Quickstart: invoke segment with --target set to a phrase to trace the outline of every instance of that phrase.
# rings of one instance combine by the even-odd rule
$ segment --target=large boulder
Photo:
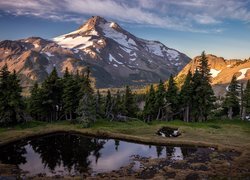
[[[178,128],[164,127],[163,127],[159,129],[156,134],[157,134],[164,137],[177,137],[181,135],[181,133],[180,133]]]

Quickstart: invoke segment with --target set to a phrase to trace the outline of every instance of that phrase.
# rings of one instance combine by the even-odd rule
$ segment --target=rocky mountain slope
[[[231,60],[227,60],[221,57],[219,57],[209,54],[208,56],[207,54],[208,63],[210,67],[210,72],[212,77],[211,82],[215,91],[216,95],[222,95],[227,91],[225,91],[233,76],[234,75],[236,75],[237,79],[240,83],[246,83],[247,80],[250,79],[250,59],[246,60],[239,60],[235,59]],[[188,72],[189,70],[193,73],[198,65],[198,63],[200,56],[197,56],[191,61],[181,70],[177,76],[178,81],[182,81],[182,80]]]
[[[57,37],[52,40],[47,40],[37,37],[32,37],[25,39],[14,41],[6,40],[0,42],[0,67],[7,63],[10,70],[15,70],[20,74],[23,86],[28,86],[37,81],[41,82],[51,71],[54,65],[61,76],[66,67],[73,72],[84,70],[88,65],[92,72],[92,76],[95,78],[97,87],[114,87],[126,84],[135,85],[157,82],[161,79],[167,79],[170,74],[176,74],[189,62],[190,58],[176,50],[167,47],[162,43],[155,41],[150,41],[138,38],[125,30],[116,23],[107,21],[99,16],[96,16],[91,18],[77,30],[67,34]]]

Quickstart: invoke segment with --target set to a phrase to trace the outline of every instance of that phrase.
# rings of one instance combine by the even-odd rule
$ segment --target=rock
[[[164,127],[162,127],[162,128],[158,130],[156,134],[157,134],[164,137],[177,137],[181,135],[181,134],[178,129],[179,128]]]

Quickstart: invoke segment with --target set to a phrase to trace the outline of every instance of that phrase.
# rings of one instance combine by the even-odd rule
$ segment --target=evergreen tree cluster
[[[6,64],[0,71],[0,126],[14,125],[18,123],[23,122],[30,117],[35,120],[45,121],[49,122],[63,120],[75,121],[81,123],[85,128],[98,119],[106,119],[112,121],[125,121],[135,118],[142,118],[146,122],[150,122],[153,120],[162,120],[169,121],[175,119],[181,119],[187,122],[201,122],[206,121],[215,108],[215,97],[210,82],[211,77],[207,59],[203,51],[198,66],[193,74],[189,71],[181,88],[178,87],[172,74],[165,85],[161,80],[157,86],[150,85],[148,92],[144,95],[133,94],[129,86],[127,86],[122,94],[119,90],[112,94],[109,89],[106,94],[101,94],[98,90],[95,92],[91,85],[90,74],[89,67],[84,72],[73,74],[66,69],[63,77],[59,77],[55,67],[49,76],[39,85],[36,82],[30,92],[30,97],[24,99],[21,94],[22,90],[20,83],[15,71],[11,74]],[[245,120],[250,113],[250,81],[245,85],[238,83],[235,75],[232,80],[227,89],[227,93],[222,103],[218,105],[222,110],[219,116],[226,116],[230,119],[238,115]]]
[[[144,111],[144,118],[146,122],[150,121],[154,119],[161,120],[165,120],[182,119],[187,122],[192,121],[206,121],[213,107],[213,103],[215,99],[212,88],[210,84],[210,70],[208,66],[208,62],[206,58],[205,53],[203,52],[199,62],[199,65],[192,76],[191,72],[188,72],[184,83],[179,92],[176,83],[172,75],[170,77],[167,83],[167,87],[166,89],[161,81],[160,81],[155,91],[152,85],[150,90],[147,94],[147,96]]]
[[[125,93],[120,93],[119,89],[113,96],[110,91],[110,90],[107,91],[107,95],[103,98],[97,90],[96,102],[98,102],[96,107],[98,107],[98,112],[96,113],[100,116],[99,117],[111,120],[124,121],[128,120],[127,119],[136,117],[138,112],[138,108],[136,102],[136,98],[134,94],[132,92],[129,86],[126,86],[125,91]]]
[[[17,76],[15,71],[12,73],[9,72],[7,65],[4,65],[0,71],[0,125],[2,126],[13,125],[24,121],[24,112],[23,114],[24,107],[24,103],[21,95],[22,89],[19,83],[19,80]]]
[[[37,120],[47,121],[50,122],[64,119],[68,120],[72,120],[77,118],[80,121],[84,121],[88,122],[95,119],[95,118],[91,116],[95,116],[94,108],[93,93],[89,76],[89,68],[86,73],[79,74],[79,71],[75,75],[70,73],[66,67],[66,69],[63,77],[61,79],[57,73],[56,68],[54,68],[50,75],[47,78],[39,87],[37,83],[34,86],[31,91],[31,94],[29,102],[29,111],[32,117]]]

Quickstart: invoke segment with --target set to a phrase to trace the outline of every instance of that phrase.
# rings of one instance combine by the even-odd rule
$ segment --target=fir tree
[[[158,120],[162,118],[164,114],[164,110],[165,102],[166,91],[163,83],[161,79],[158,85],[155,97],[155,103],[154,107],[155,111],[157,114],[157,115],[156,119]]]
[[[192,84],[191,82],[192,92],[192,97],[191,95],[192,101],[192,108],[191,115],[192,121],[198,121],[200,116],[200,109],[199,109],[202,102],[202,99],[200,91],[201,91],[202,83],[202,77],[198,70],[199,69],[196,69],[192,78]]]
[[[133,95],[129,86],[126,86],[124,98],[124,111],[125,115],[130,117],[134,117],[137,111],[138,110],[134,99],[134,95]]]
[[[226,111],[227,111],[228,117],[230,119],[232,119],[232,117],[238,114],[240,109],[239,105],[238,94],[239,96],[238,88],[239,90],[239,85],[237,81],[236,76],[233,76],[229,86],[228,85],[228,90],[226,94],[226,97],[223,103],[223,106]]]
[[[250,113],[250,80],[248,80],[246,86],[244,93],[243,100],[243,109],[244,107],[243,119],[245,119],[246,114],[249,115]]]
[[[192,76],[191,71],[189,71],[185,79],[184,83],[181,88],[180,95],[180,100],[183,110],[184,108],[183,119],[184,121],[188,122],[190,121],[189,117],[190,119],[190,111],[192,100],[192,94],[193,96],[192,87]]]
[[[48,77],[42,84],[41,93],[42,93],[43,103],[42,103],[44,108],[43,110],[45,114],[46,112],[47,114],[47,120],[52,121],[58,120],[59,118],[59,114],[62,107],[61,97],[62,93],[62,85],[57,73],[55,66],[51,73]]]
[[[104,113],[103,112],[102,103],[103,105],[102,100],[103,98],[99,91],[99,90],[98,88],[96,95],[96,101],[95,105],[96,109],[96,113],[97,117],[101,118],[102,116],[103,118]]]
[[[172,75],[170,75],[170,77],[168,81],[168,87],[166,95],[166,99],[169,104],[170,102],[170,107],[172,112],[171,113],[167,113],[170,114],[167,116],[171,119],[169,120],[173,120],[174,114],[177,112],[178,108],[178,89],[176,85],[175,81]]]
[[[146,122],[148,122],[152,121],[155,117],[155,91],[153,85],[151,85],[150,88],[149,92],[146,97],[146,100],[143,112],[144,118]]]
[[[90,73],[90,71],[88,67],[86,75],[84,74],[82,74],[82,76],[77,75],[76,80],[76,81],[80,88],[79,93],[78,91],[77,95],[79,98],[80,99],[78,108],[77,109],[77,113],[79,117],[78,116],[78,121],[84,125],[82,126],[88,127],[91,123],[95,122],[96,118],[96,104],[95,98],[93,94],[94,92],[91,86]]]
[[[79,103],[79,105],[77,109],[78,119],[77,117],[78,122],[82,124],[84,128],[85,127],[89,127],[91,123],[95,122],[96,118],[95,103],[93,95],[87,92],[84,95],[81,99]]]
[[[114,100],[114,106],[113,111],[115,116],[117,117],[118,115],[122,115],[123,113],[123,109],[124,109],[121,95],[119,89],[116,93]]]
[[[105,102],[105,117],[107,118],[111,118],[112,121],[114,117],[113,112],[113,102],[110,90],[109,91],[108,89],[107,94]]]
[[[197,120],[201,121],[206,121],[208,117],[209,114],[213,108],[213,103],[215,102],[215,98],[213,90],[211,85],[210,84],[211,77],[210,70],[208,65],[208,61],[206,57],[205,52],[202,52],[201,57],[199,60],[199,64],[198,68],[195,73],[193,77],[193,78],[195,82],[195,87],[193,90],[196,96],[197,97],[194,97],[196,105],[198,105],[195,107],[199,109],[194,110],[197,112],[196,115]]]
[[[17,76],[15,70],[13,73],[9,73],[7,65],[4,65],[0,71],[0,124],[5,125],[11,125],[15,124],[24,120],[23,109],[24,111],[24,103],[21,95],[22,89],[19,83],[20,82]]]
[[[68,116],[71,121],[75,116],[75,111],[77,108],[79,104],[79,101],[77,97],[76,99],[76,92],[78,92],[79,88],[77,83],[75,79],[74,80],[74,76],[69,73],[68,68],[66,68],[64,76],[62,81],[63,83],[62,101],[63,105],[63,109],[65,114],[65,118],[68,119]]]
[[[41,89],[39,87],[37,82],[36,81],[30,93],[31,95],[29,99],[29,111],[32,117],[36,120],[41,120],[42,109],[42,105],[43,99],[40,97],[42,97],[41,93]]]

